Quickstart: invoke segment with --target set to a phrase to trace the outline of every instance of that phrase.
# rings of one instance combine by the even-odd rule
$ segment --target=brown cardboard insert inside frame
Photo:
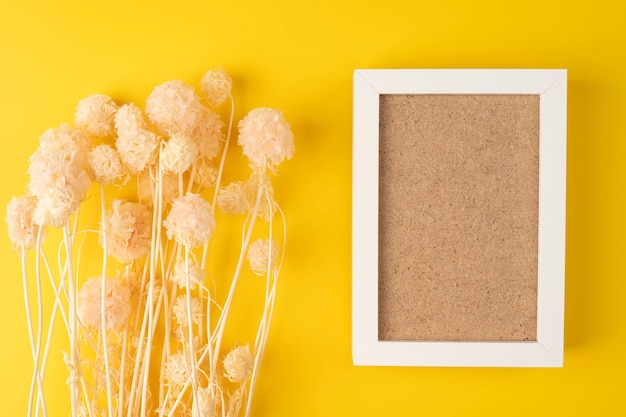
[[[379,116],[379,223],[378,340],[440,341],[537,341],[537,254],[540,104],[539,95],[421,94],[381,94]]]

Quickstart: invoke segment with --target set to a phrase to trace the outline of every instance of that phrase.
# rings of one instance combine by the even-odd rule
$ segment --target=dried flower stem
[[[140,359],[143,354],[144,342],[143,342],[148,324],[148,315],[146,314],[144,309],[143,317],[139,334],[137,351],[135,357],[135,363],[133,371],[133,376],[131,382],[131,391],[130,391],[127,409],[127,417],[131,417],[136,414],[136,408],[138,404],[135,404],[135,399],[136,393],[139,387],[140,380],[140,374],[144,368],[140,366],[142,363]],[[145,309],[150,307],[146,304]]]
[[[70,372],[71,374],[69,382],[70,386],[70,398],[72,417],[77,417],[78,413],[79,392],[77,385],[77,380],[80,374],[80,359],[78,347],[78,330],[77,307],[77,300],[76,296],[77,292],[76,283],[72,262],[72,243],[69,234],[69,225],[63,226],[63,238],[65,243],[66,261],[68,269],[69,311],[69,327],[70,333],[69,337],[70,343]]]
[[[193,333],[193,323],[191,309],[191,288],[189,273],[189,248],[185,245],[185,269],[186,291],[186,301],[188,332],[188,352],[189,358],[188,362],[191,366],[190,372],[192,384],[192,393],[194,404],[197,404],[197,376],[195,362],[195,353]]]
[[[235,106],[234,99],[229,92],[228,98],[229,97],[231,104],[231,108],[230,112],[228,129],[226,138],[221,157],[215,184],[214,188],[214,192],[212,204],[212,211],[214,215],[217,202],[217,198],[220,188],[223,171],[230,142],[232,131],[233,124],[234,120],[234,114]],[[203,249],[202,259],[201,264],[201,268],[205,269],[209,242],[206,242]]]
[[[36,256],[36,288],[38,309],[37,310],[37,337],[35,346],[35,350],[33,354],[34,366],[34,371],[33,378],[36,377],[38,393],[37,403],[34,415],[39,416],[40,405],[45,417],[47,416],[47,409],[43,389],[43,379],[41,369],[40,357],[43,326],[43,307],[41,283],[41,260],[40,256]],[[39,253],[41,247],[42,231],[40,227],[37,234],[37,252]],[[35,380],[33,379],[31,386],[31,393]]]
[[[229,125],[224,147],[220,161],[216,182],[212,207],[214,213],[217,199],[217,195],[219,190],[227,153],[231,137],[232,132],[232,128],[234,120],[234,112],[235,106],[233,97],[229,94],[231,104],[231,108],[229,120]]]
[[[215,369],[215,359],[211,343],[212,339],[211,322],[211,315],[212,301],[211,292],[207,290],[207,306],[206,311],[207,311],[205,320],[206,324],[207,341],[205,353],[208,353],[208,359],[209,369],[212,370]],[[216,386],[214,378],[214,373],[211,371],[209,377],[209,387],[211,395],[215,394],[214,393],[214,387]]]
[[[261,360],[264,353],[273,313],[277,282],[278,277],[284,255],[284,249],[282,253],[280,261],[272,268],[271,262],[272,258],[272,245],[269,246],[268,262],[266,276],[266,294],[264,312],[259,327],[259,331],[255,340],[255,356],[249,391],[246,405],[245,416],[250,417],[252,401]],[[286,221],[283,213],[279,206],[275,207],[280,214],[283,228],[283,243],[282,247],[284,248],[286,244]],[[273,232],[273,209],[270,203],[270,212],[269,239],[272,240]],[[269,201],[269,195],[266,195]]]
[[[158,177],[157,184],[157,195],[154,201],[152,236],[149,258],[149,277],[147,306],[148,310],[148,333],[147,346],[143,360],[144,375],[143,382],[141,404],[141,417],[146,416],[147,410],[147,400],[148,378],[150,364],[153,335],[155,330],[154,325],[155,321],[154,314],[154,291],[157,269],[158,249],[161,244],[160,236],[162,221],[162,169],[160,156],[163,150],[163,141],[159,147],[159,156],[157,164],[157,173]]]
[[[126,382],[125,378],[126,360],[128,337],[129,324],[127,320],[124,328],[122,345],[120,365],[119,390],[118,402],[117,407],[117,417],[123,417],[123,403],[125,396],[125,388]]]
[[[145,289],[148,272],[148,262],[145,262],[142,274],[139,292],[139,300],[137,308],[137,313],[134,324],[133,333],[138,335],[137,342],[137,349],[134,360],[133,372],[131,381],[129,397],[127,405],[127,417],[131,417],[137,414],[140,403],[140,399],[136,399],[144,368],[140,366],[142,363],[141,359],[144,354],[144,342],[146,335],[148,324],[148,316],[145,310],[149,307],[142,295]],[[130,274],[127,266],[127,278]],[[143,310],[141,307],[143,304]]]
[[[34,367],[31,382],[28,405],[28,416],[32,416],[32,411],[34,398],[35,386],[37,383],[38,397],[44,409],[46,409],[41,377],[38,369],[39,363],[37,352],[38,348],[35,344],[35,340],[31,312],[30,299],[28,289],[26,265],[27,267],[26,249],[22,246],[21,252],[22,276],[27,325],[30,344]],[[43,309],[42,308],[41,304],[39,304],[39,310]]]
[[[103,256],[101,282],[101,329],[103,349],[103,355],[105,371],[106,391],[107,408],[109,417],[113,417],[112,393],[111,384],[111,372],[109,364],[108,345],[106,323],[106,282],[107,270],[108,250],[107,237],[106,214],[105,203],[104,186],[100,183],[101,219],[102,228]]]
[[[215,357],[219,354],[226,320],[228,316],[234,293],[241,271],[245,257],[245,254],[249,245],[263,193],[263,187],[260,187],[258,191],[254,208],[246,234],[242,244],[240,254],[227,298],[217,324],[215,332],[216,340],[213,353]],[[211,375],[215,374],[215,368],[211,369]]]
[[[164,404],[167,398],[167,394],[164,398],[165,374],[166,364],[171,355],[171,347],[170,343],[171,337],[171,307],[174,303],[176,294],[176,283],[172,283],[171,293],[168,301],[167,290],[167,280],[163,286],[165,305],[164,309],[165,311],[165,336],[163,342],[164,347],[162,352],[159,392],[160,404]],[[171,270],[166,270],[166,276],[171,275]],[[174,252],[177,252],[177,243],[175,243]]]
[[[171,353],[171,348],[170,344],[171,336],[171,312],[170,310],[174,300],[176,288],[175,289],[176,284],[173,283],[169,297],[167,293],[168,289],[168,281],[164,280],[162,288],[162,292],[164,293],[164,334],[159,377],[159,404],[164,404],[168,397],[169,392],[165,394],[165,373],[166,365]],[[169,276],[171,272],[164,267],[161,268],[165,271],[165,276]],[[159,415],[162,416],[162,406]],[[161,261],[164,257],[162,254]]]
[[[54,280],[54,276],[48,261],[43,250],[39,254],[41,257],[46,268],[47,272],[50,282],[51,287],[55,295],[55,298],[53,306],[53,312],[50,319],[50,331],[54,322],[55,314],[55,309],[60,312],[65,328],[66,332],[69,332],[69,322],[67,316],[63,307],[63,303],[61,297],[62,293],[67,299],[67,292],[65,291],[64,278],[64,274],[60,274],[59,280],[59,284],[57,285]]]

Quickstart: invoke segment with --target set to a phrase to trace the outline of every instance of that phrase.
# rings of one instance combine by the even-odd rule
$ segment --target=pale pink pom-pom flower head
[[[278,110],[270,108],[257,108],[250,111],[239,123],[239,132],[238,143],[242,148],[243,153],[249,158],[254,168],[264,170],[265,168],[272,170],[285,159],[290,159],[294,151],[294,145],[293,136],[291,129],[282,112]]]
[[[189,133],[196,127],[202,117],[202,106],[192,87],[184,84],[181,80],[172,80],[155,87],[146,100],[146,105],[145,110],[148,117],[155,127],[163,134],[174,133]]]
[[[133,103],[128,104],[125,104],[120,107],[114,117],[114,124],[118,136],[120,136],[132,134],[140,130],[149,130],[149,124],[145,115],[141,109]]]
[[[183,173],[196,161],[198,154],[198,148],[192,138],[188,134],[180,133],[175,135],[172,135],[168,141],[164,143],[161,155],[161,162],[164,171],[179,174]]]
[[[165,372],[165,376],[171,388],[181,387],[187,383],[190,377],[189,368],[186,358],[186,355],[182,352],[178,352],[171,355],[170,356],[167,362]]]
[[[156,180],[153,176],[153,167],[149,167],[137,174],[137,193],[139,201],[149,207],[153,207],[156,188]],[[179,196],[179,191],[178,174],[165,172],[160,176],[162,195],[162,201],[164,205],[171,203],[173,199]]]
[[[94,147],[88,154],[88,164],[91,175],[94,180],[103,185],[108,185],[125,176],[125,169],[118,152],[112,147],[105,144]]]
[[[154,162],[156,158],[158,144],[158,140],[155,134],[148,130],[140,129],[133,132],[124,133],[116,139],[116,147],[122,161],[131,173],[137,173],[143,171],[146,167]]]
[[[203,107],[203,113],[202,118],[191,134],[198,148],[200,157],[211,159],[219,155],[223,140],[224,140],[222,131],[224,124],[219,115],[206,107]]]
[[[195,163],[195,176],[193,177],[193,181],[200,186],[206,188],[215,186],[217,181],[218,171],[219,171],[217,165],[211,161],[204,158],[198,158]]]
[[[215,394],[213,390],[209,388],[199,387],[197,395],[197,407],[199,411],[201,416],[206,417],[216,417],[218,416],[216,408],[217,402],[215,398]]]
[[[273,267],[277,258],[279,248],[277,243],[273,240],[265,239],[258,239],[248,246],[247,258],[251,271],[260,276],[264,274]]]
[[[201,79],[201,89],[209,103],[214,107],[219,106],[230,95],[232,87],[232,80],[224,70],[218,67],[207,71]]]
[[[82,196],[88,190],[90,183],[89,176],[87,172],[86,155],[79,154],[77,149],[73,146],[64,147],[50,147],[41,145],[31,157],[28,172],[30,176],[29,189],[32,194],[38,197],[49,192],[51,187],[63,185],[70,187],[77,196]]]
[[[173,239],[185,246],[191,248],[201,246],[208,241],[215,228],[215,221],[210,203],[199,195],[188,192],[185,196],[174,199],[172,203],[172,207],[167,217],[163,222],[168,238]]]
[[[73,128],[66,124],[62,124],[57,128],[46,129],[39,139],[40,145],[30,159],[29,173],[31,177],[31,186],[40,186],[44,188],[48,187],[40,181],[32,181],[33,177],[41,175],[47,176],[54,173],[53,177],[64,177],[67,183],[73,187],[78,194],[85,192],[89,186],[89,179],[86,171],[87,167],[87,156],[91,148],[91,141],[88,135],[81,130]]]
[[[122,263],[127,264],[146,255],[150,251],[151,243],[151,232],[152,216],[149,210],[142,204],[118,200],[114,200],[112,209],[106,212],[104,233],[106,233],[106,245],[108,252]],[[100,244],[104,243],[103,236],[100,236]]]
[[[113,134],[113,125],[117,106],[110,96],[102,94],[95,94],[79,101],[77,105],[75,116],[75,126],[83,129],[90,134],[96,137],[105,137]]]
[[[105,308],[104,313],[106,330],[117,329],[123,327],[130,313],[130,299],[131,293],[128,287],[124,283],[114,279],[105,278]],[[101,277],[94,277],[87,280],[80,289],[78,296],[78,315],[82,323],[87,326],[92,326],[101,329],[102,325],[102,284]]]
[[[40,225],[49,225],[55,227],[60,227],[66,224],[70,216],[79,206],[90,185],[90,180],[87,170],[87,161],[88,143],[82,133],[65,125],[61,125],[58,129],[48,129],[40,138],[40,146],[30,158],[28,173],[30,175],[29,192],[37,198],[38,204],[34,213],[35,222]]]
[[[232,215],[243,214],[247,213],[249,209],[249,206],[243,182],[237,181],[238,182],[233,182],[226,186],[221,188],[217,198],[217,202],[222,212]]]
[[[172,273],[170,276],[172,281],[177,283],[178,286],[182,288],[188,288],[194,290],[197,285],[202,285],[206,273],[200,266],[197,261],[190,258],[187,263],[184,259],[179,258],[177,261]],[[187,284],[187,280],[189,280],[189,287]]]
[[[70,217],[77,209],[81,201],[81,197],[77,194],[73,188],[64,183],[62,179],[58,179],[53,183],[48,183],[49,187],[47,192],[40,194],[37,198],[37,205],[33,214],[34,221],[39,225],[44,226],[61,227],[66,226]]]
[[[253,174],[249,180],[245,182],[238,181],[221,188],[218,195],[217,202],[222,212],[232,215],[243,214],[252,214],[256,206],[259,190],[263,187],[261,193],[256,215],[268,222],[276,211],[276,205],[273,196],[273,188],[269,182],[262,184],[262,178]]]
[[[180,326],[188,327],[187,304],[187,297],[184,295],[179,295],[176,300],[172,309],[173,314],[175,319]],[[198,325],[201,323],[202,315],[202,307],[198,298],[194,297],[191,297],[190,302],[191,317],[192,325]]]
[[[90,148],[92,140],[83,130],[70,127],[66,122],[55,128],[50,128],[43,132],[41,136],[39,137],[40,147],[47,149],[60,149],[71,150],[76,152],[75,158],[82,163],[83,163]]]
[[[31,195],[26,195],[19,197],[13,197],[7,207],[6,222],[8,226],[9,237],[12,243],[14,248],[34,248],[36,245],[36,239],[39,227],[35,222],[33,218],[33,213],[37,205],[37,198]]]
[[[223,362],[224,368],[224,376],[232,382],[241,382],[249,376],[254,363],[254,358],[250,350],[249,345],[234,347],[225,357]]]

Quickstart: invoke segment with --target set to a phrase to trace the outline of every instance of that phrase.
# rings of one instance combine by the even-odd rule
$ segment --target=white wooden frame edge
[[[354,365],[405,366],[545,367],[563,367],[565,248],[566,133],[567,70],[490,69],[486,70],[359,70],[354,71],[353,165],[352,278],[352,352]],[[538,271],[538,295],[537,342],[441,342],[419,341],[378,341],[378,188],[379,98],[380,94],[536,94],[540,96]]]

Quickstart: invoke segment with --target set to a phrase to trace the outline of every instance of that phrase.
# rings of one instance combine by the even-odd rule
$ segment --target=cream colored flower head
[[[114,117],[114,124],[118,136],[131,135],[140,130],[149,130],[149,124],[145,115],[141,109],[133,103],[125,104],[120,107]]]
[[[115,200],[112,205],[112,209],[106,212],[104,233],[106,233],[106,242],[108,253],[123,263],[127,264],[148,254],[151,246],[151,234],[152,214],[144,205],[137,203]],[[101,246],[104,242],[102,233],[99,240]]]
[[[153,170],[151,169],[145,169],[138,174],[137,175],[137,191],[139,201],[149,207],[153,207],[154,203],[154,195],[156,182],[152,176]],[[165,205],[170,204],[179,194],[179,190],[178,175],[173,173],[163,173],[161,176],[162,200]]]
[[[221,211],[227,214],[233,215],[244,214],[253,214],[260,189],[262,185],[261,195],[256,214],[268,222],[276,211],[276,204],[273,197],[273,189],[268,181],[262,184],[259,176],[254,174],[245,182],[233,182],[226,186],[221,188],[218,197],[217,201]]]
[[[73,188],[65,183],[61,178],[54,182],[49,182],[50,187],[46,193],[40,194],[37,198],[37,205],[33,214],[33,218],[36,223],[41,226],[63,227],[67,225],[70,217],[76,211],[82,200],[82,196],[77,194]]]
[[[224,139],[222,130],[224,126],[224,124],[220,116],[206,107],[203,108],[202,118],[194,130],[192,131],[191,135],[198,148],[200,157],[211,159],[219,155]]]
[[[126,171],[119,154],[114,148],[105,144],[94,147],[88,154],[88,164],[91,175],[93,179],[103,185],[107,185],[125,177]]]
[[[171,388],[181,387],[186,384],[189,379],[190,374],[185,357],[186,355],[182,352],[178,352],[169,356],[166,366],[165,377]]]
[[[95,94],[79,101],[76,109],[75,118],[75,127],[83,129],[90,134],[96,137],[106,137],[112,135],[115,115],[117,111],[117,105],[109,96],[102,94]]]
[[[250,350],[249,345],[234,347],[225,357],[223,362],[224,368],[224,375],[230,382],[240,382],[246,379],[251,373],[254,362],[254,358]]]
[[[148,167],[137,174],[137,193],[138,201],[148,207],[153,207],[154,203],[155,181],[152,175],[152,168]],[[177,178],[176,183],[178,184]]]
[[[176,321],[179,325],[188,327],[187,304],[187,298],[184,294],[177,297],[172,310],[174,317]],[[191,297],[190,301],[190,305],[192,324],[197,325],[201,324],[202,316],[202,307],[199,300],[195,297]]]
[[[62,124],[60,128],[47,130],[40,138],[40,145],[31,157],[28,172],[30,176],[29,192],[37,198],[38,205],[34,213],[34,219],[37,224],[58,227],[64,226],[72,213],[76,211],[90,185],[90,180],[87,170],[87,160],[88,144],[83,134]]]
[[[198,194],[188,193],[185,196],[174,199],[172,203],[172,207],[167,217],[163,222],[168,238],[172,239],[189,248],[201,246],[208,242],[215,228],[215,221],[210,203]]]
[[[80,180],[80,172],[86,170],[87,166],[87,157],[88,153],[91,148],[91,140],[87,134],[81,130],[73,128],[66,124],[62,124],[57,128],[49,128],[39,137],[40,145],[35,154],[39,153],[44,154],[50,159],[52,164],[58,167],[62,165],[67,169],[72,169],[73,171],[65,171],[66,177],[70,182],[74,179]],[[88,178],[86,184],[82,184],[85,188],[89,188]],[[31,166],[32,160],[34,154],[31,158]]]
[[[105,278],[105,308],[104,313],[106,330],[119,329],[123,327],[130,313],[130,291],[124,283],[114,279]],[[85,326],[92,326],[101,329],[102,312],[101,308],[102,298],[102,278],[99,276],[88,279],[83,285],[78,294],[78,317]]]
[[[75,158],[83,164],[87,154],[91,147],[91,139],[83,130],[70,127],[68,124],[62,124],[58,127],[48,129],[39,137],[40,147],[47,149],[71,149],[76,152]]]
[[[188,170],[189,168],[197,158],[198,154],[198,148],[192,138],[188,135],[184,133],[180,133],[175,135],[172,135],[168,141],[164,143],[161,155],[161,161],[164,172],[169,172],[177,174],[181,174]]]
[[[149,119],[158,130],[163,134],[174,133],[172,134],[185,133],[190,133],[197,125],[202,117],[202,106],[198,98],[195,94],[193,87],[186,85],[181,80],[172,80],[155,87],[146,100],[146,105],[145,110]]]
[[[240,387],[240,388],[233,391],[234,392],[229,392],[227,403],[226,417],[237,417],[240,415],[240,411],[243,405],[245,390]]]
[[[247,213],[249,209],[248,201],[247,200],[243,182],[237,181],[239,182],[233,182],[226,186],[221,188],[218,195],[217,202],[222,212],[232,215],[243,214]]]
[[[198,158],[195,163],[195,174],[193,178],[194,183],[204,188],[212,187],[216,185],[218,173],[218,168],[216,164],[209,160],[205,158]]]
[[[224,70],[218,67],[207,71],[201,79],[201,89],[209,103],[214,107],[219,106],[231,94],[232,86],[232,80]]]
[[[258,239],[248,246],[247,258],[251,270],[258,275],[264,275],[267,271],[272,269],[276,261],[279,249],[278,245],[275,241],[267,239]]]
[[[199,411],[199,415],[203,417],[214,417],[218,416],[217,411],[217,402],[211,389],[202,387],[198,387],[196,399],[197,403],[196,407]]]
[[[131,173],[137,173],[142,171],[149,165],[155,161],[158,147],[158,140],[155,134],[148,130],[139,129],[133,132],[119,136],[116,140],[116,147],[122,161]]]
[[[77,195],[81,196],[88,190],[90,183],[89,176],[87,170],[86,155],[79,154],[77,148],[73,146],[55,148],[40,146],[31,157],[28,173],[30,177],[29,189],[32,194],[38,197],[48,192],[51,186],[61,183],[71,188]]]
[[[20,248],[34,248],[36,245],[36,240],[39,227],[35,222],[33,218],[33,214],[37,204],[37,198],[31,195],[26,195],[19,197],[13,197],[7,207],[6,222],[8,226],[9,237],[15,249]]]
[[[201,285],[203,284],[206,273],[200,266],[198,262],[190,258],[187,263],[183,258],[179,258],[177,261],[172,273],[170,276],[172,281],[174,281],[181,288],[188,288],[187,279],[189,282],[189,289],[194,290],[197,285]]]
[[[258,170],[273,169],[285,159],[289,159],[292,157],[294,150],[293,134],[289,125],[281,111],[269,108],[256,108],[249,112],[239,123],[239,132],[238,143],[242,148],[244,154],[248,157],[251,162],[253,167]]]

